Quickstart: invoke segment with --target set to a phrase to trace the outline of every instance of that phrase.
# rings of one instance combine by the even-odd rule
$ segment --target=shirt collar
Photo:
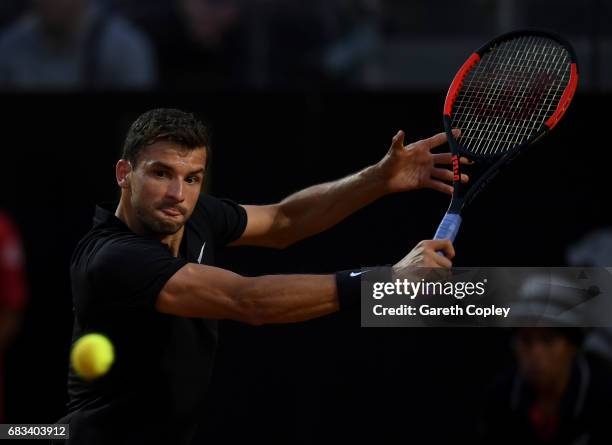
[[[118,204],[111,202],[105,202],[97,205],[95,209],[93,221],[93,226],[96,227],[103,225],[117,227],[126,230],[130,230],[128,226],[125,223],[115,216],[115,210]]]

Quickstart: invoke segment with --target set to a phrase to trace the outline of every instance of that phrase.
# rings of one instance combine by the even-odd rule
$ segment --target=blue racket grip
[[[448,239],[454,241],[458,232],[462,219],[460,215],[456,213],[446,213],[437,230],[434,236],[434,240],[443,239]],[[443,252],[439,251],[438,254],[443,255]]]

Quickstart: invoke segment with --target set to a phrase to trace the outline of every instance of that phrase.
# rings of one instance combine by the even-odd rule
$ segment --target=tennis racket
[[[455,239],[461,223],[461,212],[505,165],[556,126],[569,106],[577,87],[578,73],[575,54],[571,46],[559,37],[544,31],[515,31],[498,37],[483,46],[470,56],[456,74],[449,88],[445,102],[443,115],[444,125],[452,155],[453,177],[453,193],[450,205],[433,239]],[[471,184],[461,184],[461,157],[465,157],[479,166],[480,174],[476,176],[470,172]],[[451,130],[457,128],[461,130],[461,135],[455,138]]]

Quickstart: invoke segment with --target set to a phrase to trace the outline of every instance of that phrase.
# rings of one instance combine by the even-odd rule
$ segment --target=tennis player
[[[230,319],[252,324],[299,322],[328,314],[359,300],[361,271],[346,271],[328,275],[277,275],[246,277],[213,266],[215,249],[228,245],[247,245],[283,248],[329,228],[357,210],[388,193],[425,188],[451,193],[452,171],[435,165],[450,163],[450,154],[433,154],[429,151],[447,141],[443,133],[404,147],[401,131],[394,138],[390,149],[380,162],[348,177],[302,190],[276,204],[259,206],[238,204],[201,193],[210,149],[205,126],[190,114],[172,109],[156,109],[143,114],[132,125],[126,137],[122,159],[116,163],[116,179],[121,191],[119,204],[96,207],[93,227],[76,246],[71,262],[71,274],[74,309],[73,341],[91,331],[105,333],[115,345],[116,359],[109,373],[94,381],[83,381],[70,369],[68,413],[60,422],[70,424],[70,444],[190,444],[201,418],[204,397],[213,364],[217,338],[217,320]],[[455,250],[448,240],[422,241],[392,269],[398,273],[411,266],[450,267]]]

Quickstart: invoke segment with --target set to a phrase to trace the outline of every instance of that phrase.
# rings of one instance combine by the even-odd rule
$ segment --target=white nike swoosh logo
[[[352,272],[350,273],[350,277],[355,277],[370,271],[371,270],[364,270],[366,271],[356,272]]]
[[[206,243],[207,242],[204,242],[201,248],[198,259],[198,264],[201,264],[201,262],[204,250]]]

